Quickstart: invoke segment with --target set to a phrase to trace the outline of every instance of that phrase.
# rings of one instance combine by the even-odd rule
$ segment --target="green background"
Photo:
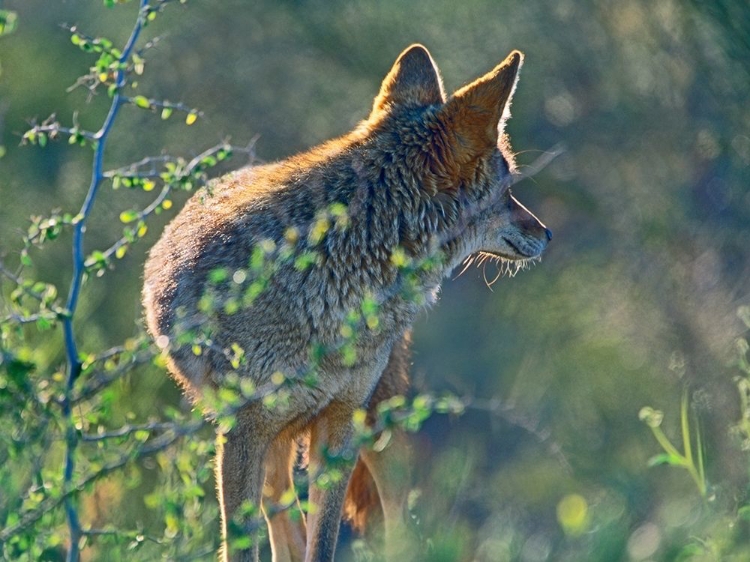
[[[164,150],[190,156],[227,137],[240,146],[256,138],[256,157],[263,162],[280,159],[349,130],[367,114],[382,79],[401,50],[416,41],[429,47],[450,92],[490,69],[515,48],[527,55],[507,128],[522,171],[544,153],[562,145],[566,151],[540,173],[516,186],[514,194],[552,229],[555,235],[541,263],[487,287],[496,269],[473,269],[445,283],[438,306],[422,315],[415,328],[413,379],[416,390],[476,397],[475,406],[461,417],[434,416],[415,437],[422,530],[434,547],[433,560],[675,560],[706,540],[724,554],[697,556],[699,560],[750,558],[749,528],[736,511],[747,502],[748,457],[731,428],[740,418],[735,342],[746,330],[735,311],[750,301],[750,10],[746,3],[663,0],[503,1],[194,1],[169,8],[145,32],[160,41],[145,54],[147,64],[136,93],[198,107],[205,116],[189,128],[178,118],[166,121],[133,106],[124,107],[109,146],[106,167],[117,167]],[[60,142],[41,147],[18,145],[29,120],[55,114],[70,125],[75,110],[82,126],[97,130],[110,103],[103,92],[90,99],[84,88],[64,92],[96,60],[75,48],[61,22],[124,43],[135,16],[135,3],[106,10],[100,2],[27,0],[0,5],[19,12],[18,30],[0,40],[0,142],[8,151],[0,161],[0,254],[8,265],[16,263],[29,216],[59,209],[77,213],[88,185],[91,151]],[[144,251],[156,240],[166,218],[151,223],[148,236],[111,273],[86,283],[76,325],[83,350],[105,350],[140,330],[139,294]],[[646,463],[661,450],[637,412],[646,404],[664,411],[666,435],[680,444],[679,409],[683,387],[703,427],[710,500],[704,503],[686,471]],[[172,382],[155,368],[135,371],[118,391],[119,406],[139,418],[158,417],[167,404],[184,407]],[[87,250],[104,249],[121,234],[120,211],[149,201],[145,194],[103,189],[87,230]],[[35,258],[39,278],[58,283],[64,295],[70,275],[69,234]],[[108,501],[108,516],[116,525],[150,520],[140,490]],[[587,519],[576,531],[561,525],[556,512],[561,501],[574,493],[586,499]],[[49,337],[36,356],[42,366],[62,362],[61,338]],[[353,558],[352,548],[343,545],[340,559]],[[238,154],[229,167],[247,163]]]

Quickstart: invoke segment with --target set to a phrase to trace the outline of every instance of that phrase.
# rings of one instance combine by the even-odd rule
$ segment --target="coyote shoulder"
[[[213,416],[225,406],[206,399],[225,384],[252,390],[241,404],[232,406],[235,420],[231,430],[218,429],[216,469],[225,560],[256,560],[260,511],[247,510],[245,505],[264,506],[275,560],[332,561],[352,463],[336,466],[342,477],[322,483],[312,479],[308,498],[315,507],[304,520],[275,509],[293,488],[292,470],[300,437],[309,442],[309,474],[318,474],[328,455],[347,454],[352,444],[354,412],[405,390],[406,342],[410,326],[420,309],[432,302],[443,278],[457,265],[480,251],[502,260],[537,259],[552,236],[548,229],[511,195],[513,164],[503,127],[523,56],[516,50],[490,72],[446,98],[436,64],[424,47],[415,44],[401,54],[384,80],[368,118],[351,133],[281,162],[237,170],[191,198],[154,246],[146,264],[143,297],[149,331],[167,351],[170,371],[189,397]],[[371,475],[381,500],[388,543],[397,532],[403,497],[403,480],[393,474],[387,457],[363,451],[356,474]],[[237,533],[251,538],[252,547],[232,549],[230,541]]]

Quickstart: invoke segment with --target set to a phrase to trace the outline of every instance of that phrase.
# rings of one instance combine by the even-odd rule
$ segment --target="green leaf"
[[[127,210],[120,213],[120,218],[121,222],[125,223],[129,223],[137,219],[138,219],[138,212],[134,210]]]
[[[146,97],[142,95],[137,95],[139,96],[135,96],[132,100],[135,105],[141,108],[147,109],[151,108],[151,102]]]
[[[103,268],[107,266],[107,258],[102,251],[97,250],[92,253],[86,261],[86,266],[95,270],[103,270]]]
[[[229,275],[228,276],[228,271],[224,268],[218,268],[211,270],[208,277],[209,277],[210,282],[215,283],[219,283],[227,279]]]
[[[681,466],[683,463],[681,459],[665,453],[664,453],[653,456],[649,459],[647,465],[650,467],[666,464],[676,466]]]
[[[133,65],[133,69],[136,75],[142,75],[144,71],[145,67],[145,62],[143,58],[136,54],[132,56]]]
[[[252,538],[245,536],[233,539],[231,543],[232,549],[238,550],[247,549],[252,546]]]
[[[161,120],[165,120],[169,118],[173,112],[173,108],[169,107],[164,107],[161,113]]]
[[[5,10],[0,10],[0,35],[6,35],[11,33],[15,31],[17,24],[17,13],[13,11]]]

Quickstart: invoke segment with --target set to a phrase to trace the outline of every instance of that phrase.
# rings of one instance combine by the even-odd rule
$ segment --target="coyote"
[[[478,255],[519,262],[540,257],[552,233],[511,195],[514,166],[504,126],[524,55],[516,50],[491,71],[447,98],[435,62],[423,45],[412,45],[400,55],[383,82],[369,116],[350,133],[281,162],[237,170],[193,195],[153,248],[146,263],[143,296],[148,329],[168,357],[169,370],[191,400],[218,421],[216,476],[221,515],[222,560],[258,560],[263,515],[267,521],[274,561],[332,561],[349,480],[357,453],[351,451],[356,424],[364,408],[371,423],[378,403],[406,390],[408,331],[420,309],[434,302],[441,282],[457,265]],[[375,485],[384,516],[387,559],[398,559],[392,537],[398,534],[409,479],[392,467],[409,447],[398,442],[381,453],[361,451],[346,513],[361,523],[369,478]],[[310,509],[306,516],[293,517],[280,506],[294,502],[292,472],[300,441],[307,442]],[[335,475],[317,479],[331,459],[349,458],[351,462],[337,462]],[[219,401],[228,385],[244,400]],[[230,409],[233,423],[221,423],[221,410]]]

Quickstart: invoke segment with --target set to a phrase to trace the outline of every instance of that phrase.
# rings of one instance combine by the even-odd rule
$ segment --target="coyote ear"
[[[444,119],[450,124],[449,128],[455,132],[459,138],[459,146],[467,153],[467,157],[472,158],[477,154],[489,149],[494,149],[497,145],[502,125],[509,115],[508,110],[517,81],[520,68],[523,62],[523,53],[514,50],[504,61],[487,74],[457,91],[446,104],[441,113]]]
[[[414,44],[401,53],[394,65],[382,83],[380,91],[373,104],[373,114],[384,111],[393,106],[403,105],[420,106],[444,103],[445,97],[442,82],[437,68],[427,49],[422,45]]]

